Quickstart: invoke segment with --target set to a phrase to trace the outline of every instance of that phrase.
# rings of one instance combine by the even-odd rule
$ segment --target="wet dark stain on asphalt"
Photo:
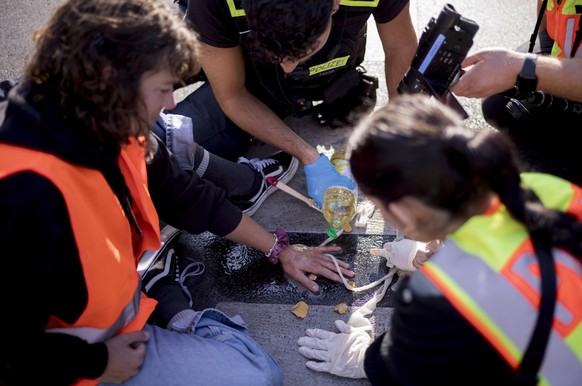
[[[186,284],[192,293],[195,300],[194,308],[198,309],[212,307],[221,302],[238,302],[272,304],[294,304],[301,300],[314,305],[333,305],[344,302],[350,305],[362,303],[370,297],[374,289],[357,293],[348,290],[344,286],[322,277],[317,279],[320,289],[319,293],[313,294],[285,275],[280,265],[271,265],[261,252],[249,247],[206,233],[198,235],[183,233],[174,246],[183,266],[191,261],[203,262],[206,270],[202,275],[188,278]],[[393,241],[393,236],[343,234],[331,243],[342,247],[342,251],[333,255],[337,258],[349,262],[356,275],[352,279],[358,287],[382,278],[388,271],[385,259],[368,253],[371,248],[380,248],[384,242]],[[321,244],[327,236],[320,234],[298,233],[289,233],[291,243],[312,246]],[[378,306],[393,307],[392,292],[389,290]]]

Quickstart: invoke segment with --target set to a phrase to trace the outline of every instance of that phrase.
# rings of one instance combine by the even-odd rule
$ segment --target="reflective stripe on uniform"
[[[447,239],[444,246],[423,267],[420,272],[430,279],[458,311],[489,341],[512,368],[517,369],[528,346],[538,313],[540,280],[539,267],[533,248],[525,228],[511,217],[503,205],[499,205],[495,211],[472,218]],[[558,279],[558,296],[552,329],[540,373],[541,385],[577,385],[582,377],[582,308],[579,296],[582,292],[582,266],[579,261],[563,250],[553,249]],[[524,185],[532,188],[547,207],[568,212],[580,218],[582,214],[581,189],[562,179],[539,173],[524,173],[521,178]]]
[[[104,342],[112,337],[132,320],[134,319],[138,312],[141,295],[140,286],[137,287],[133,298],[121,312],[117,320],[108,328],[95,328],[83,326],[63,327],[58,327],[47,329],[46,332],[73,335],[85,340],[90,343]]]
[[[309,67],[309,76],[315,75],[323,72],[331,70],[340,68],[346,66],[351,55],[347,55],[342,57],[334,58],[324,63],[318,64],[314,66]]]
[[[345,6],[358,7],[377,7],[379,3],[379,0],[341,0],[339,4]]]
[[[453,305],[494,347],[512,368],[517,369],[531,337],[538,311],[537,305],[524,296],[524,287],[539,288],[539,276],[535,274],[537,267],[536,257],[531,253],[519,255],[504,274],[495,270],[478,256],[471,256],[462,251],[454,241],[448,241],[438,255],[434,255],[432,260],[426,263],[423,272],[441,291]],[[552,330],[541,372],[545,384],[556,385],[574,385],[582,376],[582,364],[574,348],[580,347],[582,328],[579,315],[575,316],[570,307],[558,301],[556,308],[555,324],[569,323],[568,336],[557,327]],[[578,282],[582,277],[582,267],[572,261],[571,257],[560,251],[554,249],[554,256],[560,271],[565,272],[574,269]],[[563,368],[572,369],[564,373]],[[508,280],[507,277],[517,280]]]
[[[341,0],[340,3],[341,6],[354,7],[377,7],[380,0]],[[234,0],[226,0],[227,5],[229,10],[232,17],[238,17],[245,16],[246,14],[242,6],[242,1]]]
[[[244,16],[246,15],[244,10],[242,7],[242,3],[241,1],[237,1],[237,3],[241,4],[240,8],[239,9],[235,3],[235,0],[226,0],[230,13],[232,17],[239,17]]]

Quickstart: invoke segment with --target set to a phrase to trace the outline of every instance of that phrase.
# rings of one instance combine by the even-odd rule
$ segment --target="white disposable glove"
[[[306,336],[299,338],[298,343],[300,347],[299,352],[310,361],[306,362],[306,366],[314,371],[327,372],[340,376],[350,378],[367,378],[363,368],[364,362],[365,352],[372,342],[372,339],[365,329],[352,327],[341,320],[336,320],[335,324],[339,332],[337,333],[319,329],[306,329]]]
[[[373,340],[368,332],[373,333],[373,328],[371,322],[366,316],[372,314],[384,296],[391,280],[385,280],[384,285],[376,291],[368,301],[352,313],[347,324],[341,320],[336,320],[335,324],[339,333],[318,329],[306,329],[306,337],[301,337],[298,341],[300,354],[313,361],[306,362],[306,366],[314,371],[327,372],[344,377],[355,378],[365,378],[364,365],[365,352]]]
[[[384,244],[383,248],[374,248],[370,250],[370,254],[378,256],[384,256],[387,260],[387,266],[390,268],[394,267],[408,271],[415,271],[417,268],[414,263],[418,251],[426,252],[426,243],[407,239],[403,239],[401,240],[392,242],[388,242]]]

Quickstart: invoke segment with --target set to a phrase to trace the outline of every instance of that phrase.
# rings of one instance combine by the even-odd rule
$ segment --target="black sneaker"
[[[253,158],[249,160],[243,157],[238,158],[238,164],[247,164],[261,175],[260,183],[255,194],[251,197],[247,199],[233,199],[233,202],[247,215],[252,216],[259,208],[263,201],[277,189],[276,187],[267,183],[266,181],[268,177],[273,177],[281,182],[286,183],[294,177],[298,167],[298,160],[294,157],[284,152],[280,151],[264,159]]]
[[[159,261],[168,248],[168,244],[170,244],[175,239],[179,238],[182,231],[173,227],[169,225],[164,225],[160,231],[161,245],[159,249],[154,251],[150,250],[145,251],[139,259],[138,264],[137,271],[141,275],[142,281],[151,267]]]
[[[8,80],[4,80],[0,81],[0,102],[1,102],[7,99],[9,91],[18,83],[17,79],[6,79]]]
[[[144,258],[148,258],[147,267],[141,271],[138,264],[138,271],[142,276],[142,289],[149,297],[154,298],[156,293],[162,286],[173,283],[180,285],[182,289],[189,299],[190,306],[192,306],[192,297],[190,292],[184,283],[188,277],[199,275],[204,272],[204,264],[200,262],[192,262],[182,269],[180,263],[180,259],[176,254],[174,248],[171,247],[171,242],[178,239],[178,236],[182,231],[167,225],[162,231],[162,247],[149,256],[144,255],[140,260],[141,265]],[[164,236],[168,237],[164,242]]]

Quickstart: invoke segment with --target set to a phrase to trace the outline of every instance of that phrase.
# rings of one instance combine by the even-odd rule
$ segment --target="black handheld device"
[[[446,4],[437,17],[431,18],[422,32],[417,49],[410,66],[398,87],[398,93],[424,93],[439,99],[459,112],[465,119],[469,116],[456,98],[448,89],[462,74],[461,63],[466,56],[473,43],[473,39],[479,28],[477,23],[460,15],[451,4]]]

